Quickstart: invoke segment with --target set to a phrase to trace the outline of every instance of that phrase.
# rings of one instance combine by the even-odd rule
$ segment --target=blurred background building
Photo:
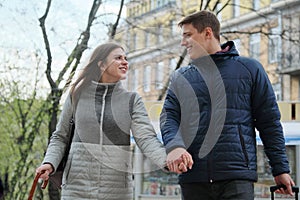
[[[253,57],[262,63],[269,77],[276,95],[282,115],[282,122],[285,133],[287,151],[291,167],[291,175],[298,185],[300,184],[300,42],[300,0],[226,0],[213,1],[203,0],[129,0],[126,4],[127,14],[125,22],[118,30],[115,40],[124,45],[127,49],[130,66],[128,78],[123,84],[130,90],[139,92],[142,96],[159,137],[160,137],[159,124],[159,115],[164,98],[170,75],[176,68],[187,65],[189,61],[184,48],[180,47],[180,31],[176,23],[184,16],[203,9],[212,11],[216,13],[221,23],[221,41],[232,40],[234,41],[241,55]],[[145,158],[140,155],[135,158],[137,171],[145,171],[135,175],[136,186],[135,191],[136,199],[180,199],[180,191],[175,174],[167,174],[159,170],[150,170],[155,167]],[[259,136],[257,140],[258,146],[258,166],[259,180],[255,187],[256,198],[269,197],[269,185],[273,184],[273,178],[270,172],[268,161],[264,154]],[[135,146],[134,151],[140,152]]]

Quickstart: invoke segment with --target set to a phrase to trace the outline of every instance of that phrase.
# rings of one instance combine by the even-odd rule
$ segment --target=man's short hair
[[[220,42],[220,23],[218,19],[214,13],[213,12],[202,10],[204,11],[199,11],[189,15],[183,18],[178,24],[179,27],[181,27],[185,24],[192,24],[197,30],[200,34],[206,27],[210,27],[212,30],[215,38],[219,40]]]

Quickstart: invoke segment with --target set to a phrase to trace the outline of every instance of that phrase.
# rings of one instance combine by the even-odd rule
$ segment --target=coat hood
[[[239,56],[238,50],[237,50],[233,41],[229,41],[221,45],[221,49],[223,50],[217,52],[214,54],[209,55],[198,58],[194,60],[192,60],[190,64],[197,66],[200,66],[204,64],[202,63],[211,63],[212,65],[213,61],[214,61],[226,59],[229,56]]]

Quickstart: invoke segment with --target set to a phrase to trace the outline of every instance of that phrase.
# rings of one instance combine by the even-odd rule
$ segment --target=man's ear
[[[205,37],[208,38],[212,38],[213,36],[213,32],[211,28],[212,27],[206,27],[204,31],[205,31]]]

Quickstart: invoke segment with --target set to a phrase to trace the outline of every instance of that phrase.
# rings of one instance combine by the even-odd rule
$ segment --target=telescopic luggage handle
[[[37,184],[38,181],[40,177],[44,172],[45,174],[45,171],[43,171],[41,172],[36,174],[35,178],[32,185],[29,195],[28,200],[32,200]],[[41,188],[44,189],[45,189],[48,183],[48,180],[45,180],[42,185]]]
[[[281,188],[286,189],[286,186],[284,185],[278,185],[274,186],[271,186],[270,189],[271,195],[271,199],[274,200],[274,192],[279,189]],[[296,193],[295,194],[295,199],[298,200],[299,187],[295,186],[292,186],[292,192]]]

